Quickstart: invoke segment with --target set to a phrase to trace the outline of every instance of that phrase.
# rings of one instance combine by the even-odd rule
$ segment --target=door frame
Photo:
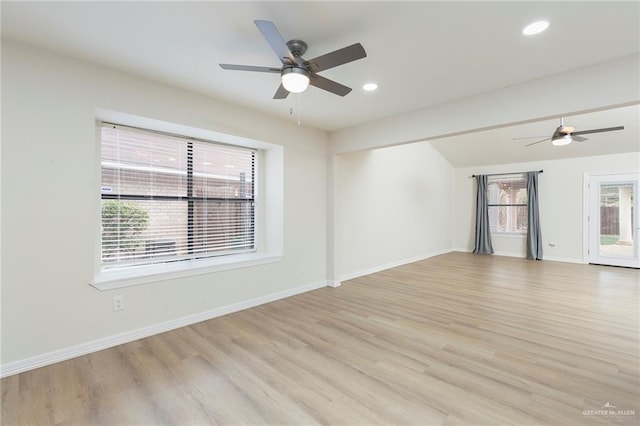
[[[595,172],[585,172],[583,175],[583,216],[582,220],[583,224],[583,263],[589,264],[590,234],[590,222],[589,218],[590,214],[590,199],[591,193],[589,185],[593,178],[604,177],[611,177],[613,182],[615,180],[615,176],[620,176],[622,181],[624,176],[634,175],[640,177],[640,171],[636,170],[630,171],[611,171],[605,172],[601,171]],[[632,224],[634,235],[634,244],[640,244],[640,241],[637,241],[637,235],[635,235],[635,230],[640,222],[640,218],[637,214],[634,218],[634,223]],[[637,192],[640,192],[640,181],[638,184]],[[640,204],[640,199],[635,202]]]

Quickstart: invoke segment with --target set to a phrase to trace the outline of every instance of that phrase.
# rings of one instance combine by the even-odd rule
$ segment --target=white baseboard
[[[493,253],[493,254],[497,256],[511,257],[520,258],[524,258],[527,256],[526,255],[521,253],[505,252],[501,252],[497,251]]]
[[[583,260],[576,258],[571,258],[548,256],[544,255],[543,260],[569,263],[584,264],[588,263]],[[495,252],[494,255],[501,256],[523,258],[527,257],[525,255],[520,253],[506,252]],[[469,253],[473,251],[472,249],[464,248],[457,248],[452,251],[465,252]]]
[[[355,272],[345,274],[340,277],[340,282],[368,275],[385,270],[415,262],[439,255],[448,253],[454,250],[448,249],[417,256],[410,258],[397,261]]]
[[[5,377],[38,368],[126,343],[186,326],[250,308],[328,286],[335,287],[335,283],[322,281],[270,294],[263,296],[180,318],[119,334],[95,340],[85,343],[1,365],[0,370],[0,377]]]
[[[455,252],[471,253],[473,250],[474,249],[464,248],[455,248],[451,250]]]
[[[497,251],[493,253],[493,255],[498,256],[512,257],[523,258],[525,257],[525,255],[520,253],[507,252],[503,252]],[[472,253],[474,249],[464,248],[457,248],[452,251],[471,253]]]
[[[557,257],[549,256],[545,256],[544,255],[543,260],[558,262],[570,263],[581,264],[586,264],[589,262],[586,262],[582,259],[573,258]]]
[[[570,258],[560,257],[556,257],[543,255],[543,261],[549,261],[569,263],[584,264],[586,263],[581,259]],[[494,255],[501,256],[521,258],[526,258],[526,254],[507,252],[495,252]]]

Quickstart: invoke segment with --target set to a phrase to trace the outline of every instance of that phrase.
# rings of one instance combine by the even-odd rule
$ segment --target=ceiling
[[[245,2],[2,2],[2,36],[32,44],[159,81],[294,121],[299,113],[303,125],[331,131],[441,104],[561,72],[639,53],[640,2],[478,2]],[[272,20],[286,39],[301,38],[309,44],[306,58],[311,58],[357,42],[361,42],[368,54],[367,58],[320,73],[354,89],[342,98],[312,87],[300,96],[291,95],[285,100],[271,99],[279,83],[278,75],[221,70],[218,63],[279,66],[279,61],[253,23],[255,19]],[[558,126],[556,120],[524,125],[517,129],[498,129],[502,134],[481,133],[460,137],[455,144],[473,143],[479,151],[480,142],[495,145],[503,153],[513,146],[512,136],[548,135]],[[601,119],[574,117],[576,124],[582,129],[619,124],[623,118],[635,124],[637,145],[637,107],[633,121],[631,109],[618,119],[606,116]],[[545,33],[526,38],[520,33],[525,25],[543,17],[552,23]],[[549,148],[542,144],[526,150],[532,159]],[[362,83],[376,81],[380,89],[371,93],[361,90]],[[442,140],[433,143],[446,152]],[[593,135],[593,144],[602,137]]]
[[[555,146],[547,141],[527,147],[526,145],[551,136],[560,123],[559,119],[545,120],[460,135],[433,140],[430,142],[455,168],[537,161],[557,159],[634,152],[640,151],[640,104],[625,107],[564,117],[564,125],[576,127],[576,131],[581,131],[602,128],[624,126],[624,130],[582,135],[589,140],[582,142],[574,142],[565,146]],[[513,139],[531,137],[531,139]]]
[[[2,36],[142,76],[293,121],[300,118],[303,125],[333,131],[491,91],[538,78],[634,54],[640,53],[640,2],[480,2],[260,2],[14,2],[2,1]],[[560,120],[545,120],[438,139],[430,142],[455,167],[464,167],[640,151],[640,106],[633,106],[566,117],[566,122],[579,130],[624,125],[625,131],[588,135],[589,141],[556,148],[548,142],[524,148],[530,140],[512,140],[524,136],[550,136]],[[367,58],[320,73],[354,89],[343,98],[312,87],[301,95],[291,95],[285,100],[271,99],[279,83],[278,75],[221,70],[218,63],[228,63],[279,67],[279,61],[252,21],[256,19],[273,20],[285,39],[300,38],[310,45],[305,57],[312,58],[360,41],[366,47]],[[552,23],[547,31],[531,38],[520,34],[524,25],[543,18]],[[378,82],[379,90],[369,93],[360,89],[365,82]]]

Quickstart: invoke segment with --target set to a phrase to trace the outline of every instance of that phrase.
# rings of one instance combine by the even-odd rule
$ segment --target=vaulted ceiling
[[[551,136],[560,123],[560,119],[542,120],[523,124],[476,132],[433,140],[431,144],[455,167],[466,167],[568,158],[640,151],[640,105],[633,105],[612,109],[564,117],[564,124],[576,127],[576,131],[623,126],[625,130],[582,135],[589,140],[582,142],[574,142],[565,146],[553,146],[550,140],[526,146]]]
[[[244,2],[18,2],[2,1],[2,37],[31,44],[173,85],[294,121],[299,115],[303,124],[328,131],[341,129],[480,94],[578,68],[636,54],[640,51],[640,2],[549,2],[480,2],[323,2]],[[218,63],[229,63],[279,67],[279,61],[254,24],[255,19],[272,20],[286,39],[300,38],[310,46],[305,57],[311,58],[357,42],[362,43],[368,55],[364,59],[325,71],[321,74],[353,88],[352,92],[343,98],[315,88],[283,100],[271,99],[279,83],[279,75],[222,70]],[[499,137],[507,143],[514,137],[550,133],[557,125],[554,121],[506,131]],[[551,23],[547,31],[532,37],[522,35],[523,26],[541,18]],[[453,145],[445,150],[440,141],[435,144],[454,163],[463,164],[466,160],[456,159]],[[368,93],[360,87],[371,80],[379,85],[378,91]],[[581,127],[602,126],[612,120],[604,118]],[[545,152],[545,146],[529,149],[527,153]],[[495,140],[496,135],[486,134],[486,141]]]

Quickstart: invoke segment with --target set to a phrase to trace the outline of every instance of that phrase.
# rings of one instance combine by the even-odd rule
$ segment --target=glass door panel
[[[639,180],[636,175],[593,176],[590,181],[589,248],[589,262],[594,263],[617,266],[640,267],[638,251],[638,220],[637,216],[638,206],[638,192]]]
[[[634,186],[632,183],[620,184],[612,183],[614,184],[605,183],[600,185],[600,243],[599,252],[600,256],[611,257],[634,258],[633,232],[633,204]]]

